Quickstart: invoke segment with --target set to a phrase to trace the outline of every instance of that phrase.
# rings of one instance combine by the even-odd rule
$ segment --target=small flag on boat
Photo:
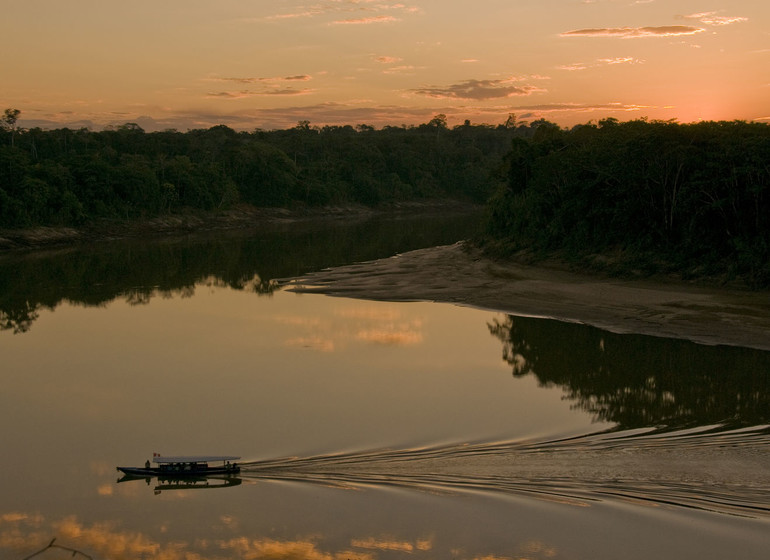
[[[153,455],[154,459],[155,457],[159,457],[162,456],[158,453],[155,453],[154,451]]]

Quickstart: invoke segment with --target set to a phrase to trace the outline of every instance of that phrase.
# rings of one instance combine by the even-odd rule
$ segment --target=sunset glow
[[[474,3],[456,0],[281,0],[200,2],[185,0],[110,2],[99,0],[33,0],[6,5],[0,102],[21,111],[20,126],[100,128],[134,121],[147,130],[206,128],[221,123],[240,130],[288,128],[305,119],[317,127],[329,124],[407,125],[425,123],[438,113],[446,114],[450,127],[463,122],[500,124],[513,112],[521,121],[545,118],[564,126],[612,117],[624,120],[643,117],[684,122],[735,119],[765,121],[770,119],[770,3],[751,0],[718,3],[713,0],[484,0]]]

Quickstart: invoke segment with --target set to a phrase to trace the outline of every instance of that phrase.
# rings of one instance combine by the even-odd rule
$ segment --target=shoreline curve
[[[286,290],[301,293],[316,293],[342,297],[395,302],[426,301],[455,304],[522,316],[549,318],[560,321],[581,323],[619,334],[638,334],[690,340],[700,344],[738,346],[770,351],[770,293],[766,291],[749,292],[735,289],[692,286],[681,283],[646,280],[608,278],[548,267],[495,261],[484,256],[480,250],[464,242],[451,245],[417,250],[383,259],[323,270],[280,282]]]

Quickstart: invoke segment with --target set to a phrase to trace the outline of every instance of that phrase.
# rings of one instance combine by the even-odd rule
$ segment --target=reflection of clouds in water
[[[360,319],[376,321],[393,321],[399,319],[403,314],[393,307],[365,306],[356,306],[351,308],[338,309],[333,313],[337,316],[349,319]]]
[[[73,515],[48,523],[38,514],[28,514],[20,512],[11,512],[0,515],[0,550],[11,551],[14,556],[20,556],[45,548],[55,534],[57,543],[94,557],[103,557],[115,560],[126,560],[144,557],[150,557],[156,560],[184,560],[197,559],[222,560],[234,558],[266,558],[292,560],[373,560],[377,557],[370,552],[354,549],[408,550],[387,545],[387,540],[370,538],[353,539],[349,549],[334,551],[323,550],[318,542],[319,538],[301,538],[294,540],[277,540],[269,538],[251,538],[242,536],[225,539],[196,539],[190,542],[178,541],[162,543],[140,532],[120,530],[115,522],[98,522],[88,525],[81,522]],[[419,541],[413,544],[402,543],[411,547],[409,551],[430,550],[430,541]],[[238,525],[237,519],[225,515],[220,521],[231,528]],[[392,543],[399,543],[395,538]]]
[[[333,352],[335,349],[335,344],[333,340],[324,338],[319,336],[309,336],[305,337],[300,337],[289,339],[284,344],[289,347],[302,348],[306,348],[324,352]]]
[[[411,329],[409,325],[393,325],[388,328],[380,329],[371,329],[359,331],[356,335],[356,339],[384,345],[412,345],[421,343],[423,339],[422,333]]]
[[[424,339],[422,318],[406,318],[400,310],[393,306],[367,305],[355,305],[335,310],[329,318],[315,316],[285,315],[275,317],[275,321],[279,324],[311,331],[307,333],[300,333],[286,340],[284,344],[289,347],[304,348],[322,352],[334,352],[344,349],[352,342],[360,342],[385,346],[408,346],[420,344]]]
[[[378,539],[371,537],[364,539],[356,539],[352,540],[351,545],[356,548],[370,549],[374,550],[393,551],[406,552],[411,553],[415,551],[428,551],[432,549],[433,545],[431,539],[419,539],[413,543],[408,541],[401,541],[391,537]]]
[[[322,325],[322,319],[319,317],[295,316],[283,315],[273,317],[275,321],[281,324],[290,326],[311,327],[318,327]]]
[[[350,550],[335,552],[328,552],[320,550],[315,542],[308,540],[282,541],[263,538],[259,539],[249,539],[245,537],[238,537],[219,543],[220,548],[230,553],[228,557],[232,557],[233,553],[239,558],[262,558],[296,560],[371,560],[375,558],[367,553],[361,553]]]

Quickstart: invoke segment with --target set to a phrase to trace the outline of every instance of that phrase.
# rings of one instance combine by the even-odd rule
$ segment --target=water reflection
[[[317,558],[322,559],[459,558],[681,558],[767,557],[770,484],[763,463],[770,436],[767,429],[713,430],[606,432],[607,427],[684,426],[722,422],[744,425],[768,423],[768,353],[732,348],[711,348],[655,338],[616,335],[576,325],[498,315],[467,308],[425,303],[387,304],[273,292],[271,280],[326,266],[383,256],[408,249],[412,239],[395,248],[387,236],[414,235],[400,222],[366,251],[364,231],[352,225],[335,232],[308,231],[118,245],[59,254],[0,258],[0,311],[4,323],[0,437],[11,462],[6,461],[0,513],[0,556],[22,559],[52,540],[103,558]],[[182,451],[226,447],[255,460],[237,479],[221,482],[232,491],[186,492],[217,487],[221,481],[155,481],[115,483],[113,464],[155,446],[172,446]],[[287,455],[300,457],[287,464],[268,461]],[[30,335],[13,337],[9,331],[25,332],[42,316]],[[355,450],[389,448],[372,454]]]
[[[662,427],[679,427],[722,423],[734,426],[752,426],[770,422],[770,352],[728,346],[705,346],[686,341],[639,335],[618,335],[587,326],[542,319],[509,316],[494,320],[488,326],[491,334],[503,343],[503,359],[511,366],[514,377],[535,376],[543,387],[560,386],[576,407],[593,415],[598,420],[617,424],[619,428]]]
[[[234,231],[168,240],[134,241],[105,243],[75,250],[3,256],[0,260],[0,329],[21,333],[29,331],[42,309],[54,309],[63,301],[88,306],[100,306],[122,297],[132,305],[147,304],[153,297],[192,296],[196,285],[203,284],[253,292],[259,295],[271,295],[278,287],[275,279],[299,276],[321,268],[384,257],[418,248],[451,243],[467,237],[475,231],[478,221],[477,214],[424,217],[380,218],[347,222],[311,222],[266,226],[258,231]]]
[[[56,542],[77,543],[78,549],[66,547],[73,557],[77,554],[89,557],[82,549],[101,557],[117,560],[140,558],[153,558],[159,560],[182,560],[192,558],[205,558],[212,560],[239,558],[271,558],[287,560],[372,560],[379,557],[378,553],[423,553],[420,557],[429,558],[434,545],[431,537],[403,540],[383,535],[357,537],[341,549],[330,548],[323,537],[318,535],[285,539],[266,536],[237,536],[185,541],[165,542],[145,534],[122,529],[114,523],[86,523],[73,516],[51,522],[41,516],[18,512],[0,516],[0,548],[20,555],[36,549],[47,549],[46,544],[51,542],[50,534],[57,534]],[[217,525],[236,524],[237,520],[230,518],[219,518]],[[544,558],[549,557],[536,555],[530,558]]]
[[[215,489],[226,488],[242,484],[242,478],[235,476],[212,476],[190,477],[157,476],[157,483],[154,488],[154,493],[159,495],[162,491],[175,490],[186,490]],[[125,475],[116,481],[119,483],[143,481],[149,486],[155,477],[131,475]]]

